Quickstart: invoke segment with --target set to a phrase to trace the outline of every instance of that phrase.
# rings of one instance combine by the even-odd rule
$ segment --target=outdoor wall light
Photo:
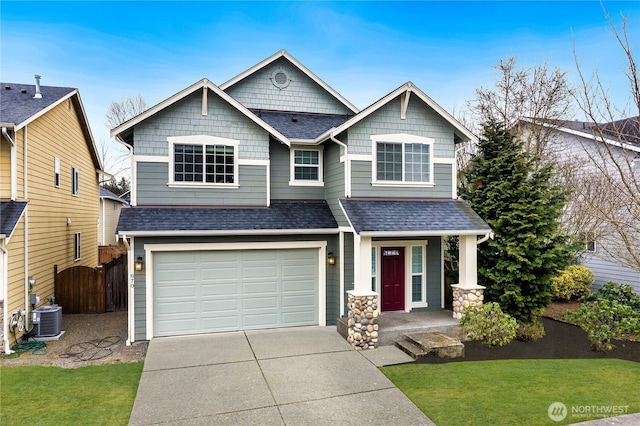
[[[30,287],[31,290],[36,284],[36,280],[32,277],[34,276],[29,276],[28,280]]]
[[[139,271],[138,272],[143,270],[144,263],[143,262],[143,258],[140,256],[138,256],[135,263],[135,271]]]
[[[329,252],[327,258],[327,263],[330,265],[335,265],[336,261],[336,258],[333,252]]]

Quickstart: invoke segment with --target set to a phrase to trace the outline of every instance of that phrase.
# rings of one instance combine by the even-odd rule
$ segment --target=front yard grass
[[[486,425],[490,424],[533,425],[566,424],[599,419],[605,415],[593,414],[593,410],[617,410],[617,415],[640,412],[640,363],[615,359],[571,359],[567,360],[537,359],[533,360],[517,360],[462,362],[439,364],[412,364],[383,367],[382,372],[427,415],[439,426],[454,425]],[[548,407],[555,402],[562,402],[567,408],[567,417],[561,422],[552,421],[548,414]]]
[[[65,369],[57,367],[34,366],[2,367],[0,373],[0,393],[1,407],[0,425],[127,425],[133,405],[144,363],[122,363],[116,364],[89,366],[75,369]]]

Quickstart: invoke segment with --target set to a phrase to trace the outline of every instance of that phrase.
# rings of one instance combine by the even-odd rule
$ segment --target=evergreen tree
[[[497,302],[503,310],[523,323],[533,323],[550,300],[550,280],[555,273],[570,263],[573,257],[565,237],[559,234],[559,222],[565,202],[565,194],[562,186],[553,180],[553,171],[551,166],[540,167],[532,156],[524,151],[523,142],[514,137],[502,124],[491,122],[485,125],[478,147],[478,154],[472,157],[471,165],[465,173],[467,188],[461,188],[461,195],[470,205],[493,229],[496,238],[480,245],[478,255],[478,284],[488,287],[485,292],[487,301]]]

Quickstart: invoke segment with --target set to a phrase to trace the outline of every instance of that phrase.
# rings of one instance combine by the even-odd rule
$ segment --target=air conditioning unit
[[[62,321],[62,307],[57,305],[50,306],[42,306],[32,311],[32,322],[36,338],[37,337],[47,337],[56,336],[61,333]]]

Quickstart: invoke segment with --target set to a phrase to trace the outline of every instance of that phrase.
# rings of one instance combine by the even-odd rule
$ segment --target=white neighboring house
[[[623,246],[640,247],[640,223],[637,223],[640,209],[639,189],[640,177],[640,116],[599,125],[604,138],[596,131],[593,123],[577,121],[553,121],[544,125],[552,130],[545,153],[559,165],[569,186],[574,185],[566,213],[571,219],[569,227],[586,241],[585,250],[580,254],[578,262],[592,270],[595,276],[594,291],[609,281],[622,284],[630,284],[640,295],[640,267],[633,267],[633,260],[629,260],[628,250]],[[629,185],[619,192],[601,191],[598,182],[609,177],[619,180],[621,175],[629,176]],[[616,223],[628,222],[618,229],[602,217],[611,217],[611,211],[619,211]],[[525,120],[525,127],[532,124],[533,120]],[[631,238],[623,242],[623,236]],[[589,197],[590,203],[584,202]]]
[[[116,229],[122,208],[127,206],[129,204],[117,195],[110,191],[100,187],[100,207],[99,220],[98,241],[98,245],[102,246],[118,244],[116,233]]]

